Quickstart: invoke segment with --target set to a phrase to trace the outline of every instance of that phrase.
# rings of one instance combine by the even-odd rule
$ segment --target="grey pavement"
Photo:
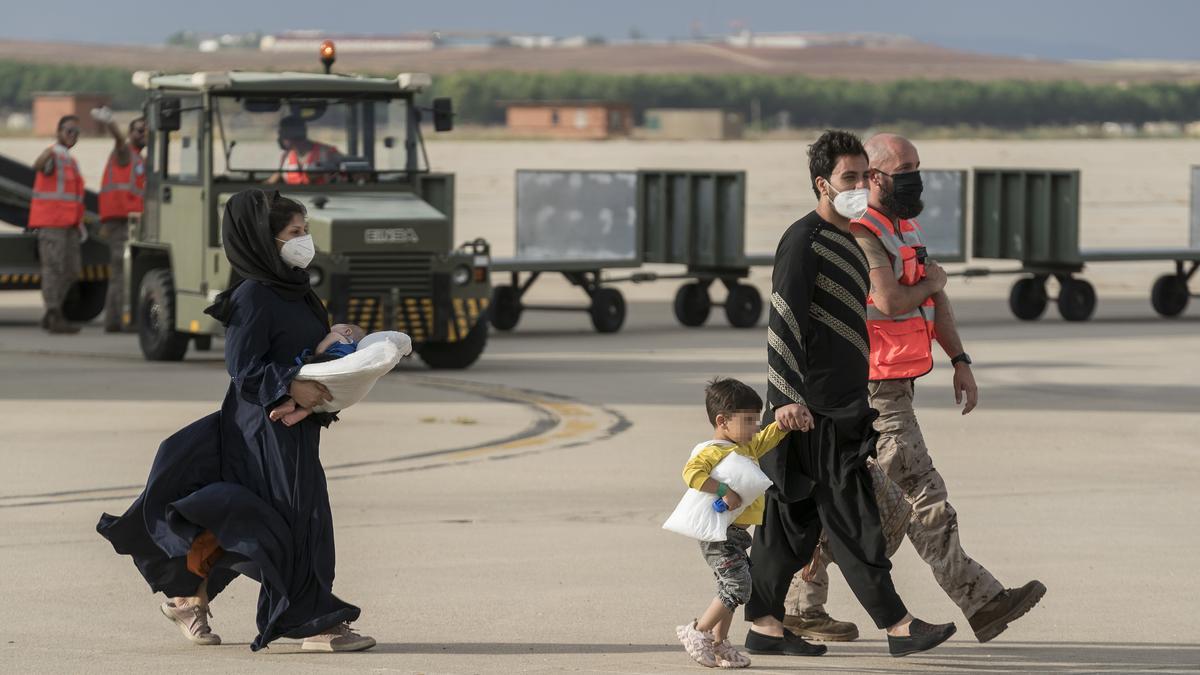
[[[712,580],[694,542],[659,529],[685,487],[679,474],[690,447],[710,434],[702,407],[702,383],[718,373],[764,386],[764,330],[732,330],[717,316],[703,329],[681,329],[664,302],[633,302],[625,330],[615,335],[595,335],[584,314],[528,314],[514,333],[495,335],[481,363],[467,371],[437,374],[407,362],[325,434],[322,446],[338,534],[338,594],[364,608],[358,628],[380,640],[378,648],[358,655],[313,655],[286,639],[257,654],[250,652],[257,586],[240,579],[212,606],[222,647],[193,648],[163,619],[138,572],[93,532],[99,513],[121,511],[139,489],[160,440],[217,407],[227,384],[219,349],[172,365],[141,361],[134,336],[105,336],[95,324],[75,337],[46,336],[38,330],[36,303],[0,300],[0,461],[0,672],[699,672],[674,639],[674,627],[701,612],[713,595]],[[1194,307],[1178,321],[1157,319],[1144,298],[1102,298],[1095,321],[1017,323],[997,296],[959,302],[959,320],[982,390],[980,409],[965,418],[955,409],[945,360],[919,384],[918,411],[935,461],[948,482],[967,550],[1010,586],[1038,577],[1050,588],[1041,605],[994,642],[982,646],[908,545],[894,558],[896,585],[914,613],[931,621],[957,621],[959,635],[927,655],[895,660],[835,571],[830,611],[859,624],[864,637],[818,658],[754,657],[753,669],[765,672],[1194,672],[1199,670],[1200,554],[1200,313]]]

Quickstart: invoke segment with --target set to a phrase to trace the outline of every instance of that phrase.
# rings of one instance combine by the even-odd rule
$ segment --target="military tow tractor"
[[[452,128],[452,108],[448,99],[435,100],[431,109],[419,108],[413,97],[431,83],[428,74],[402,74],[394,78],[307,73],[229,72],[182,74],[134,73],[134,83],[147,91],[146,114],[149,125],[145,210],[133,227],[125,263],[128,305],[125,322],[137,326],[141,350],[149,360],[182,360],[190,344],[206,350],[223,326],[202,312],[231,281],[231,268],[222,250],[221,223],[224,203],[235,193],[252,187],[278,191],[305,204],[317,254],[308,270],[314,288],[326,304],[334,321],[358,323],[368,330],[401,330],[412,336],[417,354],[432,368],[464,368],[476,361],[485,348],[490,290],[488,244],[480,239],[454,247],[454,175],[430,172],[420,126],[423,112],[431,112],[436,131]]]

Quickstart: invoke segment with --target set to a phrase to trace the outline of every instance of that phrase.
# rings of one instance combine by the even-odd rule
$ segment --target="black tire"
[[[1094,288],[1087,280],[1072,278],[1067,278],[1062,281],[1057,303],[1060,314],[1065,321],[1078,322],[1087,321],[1094,312],[1097,302]]]
[[[499,330],[506,331],[512,330],[519,322],[522,312],[522,308],[517,289],[508,285],[502,285],[494,287],[492,300],[489,310],[489,318],[492,326]]]
[[[465,339],[454,342],[427,342],[419,345],[414,349],[420,357],[430,368],[442,370],[452,370],[465,369],[477,361],[485,349],[488,336],[487,322],[481,319],[469,332]]]
[[[615,333],[622,327],[626,314],[626,308],[623,296],[618,290],[611,288],[599,288],[592,294],[592,303],[589,311],[595,331],[602,333]]]
[[[1152,305],[1156,312],[1164,317],[1175,317],[1182,313],[1188,304],[1190,297],[1186,277],[1170,274],[1159,277],[1152,287],[1151,298]]]
[[[175,331],[175,295],[171,273],[166,269],[155,269],[147,273],[141,281],[137,304],[137,323],[139,344],[145,359],[153,361],[177,361],[182,360],[188,348],[190,335]]]
[[[677,319],[682,325],[689,327],[698,327],[703,325],[707,320],[711,311],[712,304],[706,286],[697,282],[681,286],[677,292],[674,301],[674,312]]]
[[[73,285],[66,296],[62,308],[63,314],[70,322],[87,322],[100,315],[105,307],[108,281],[80,281]]]
[[[1034,277],[1026,277],[1018,280],[1012,287],[1009,298],[1010,310],[1015,317],[1021,320],[1028,321],[1038,320],[1046,310],[1048,299],[1044,280]]]
[[[210,351],[212,348],[212,335],[194,335],[194,348],[198,351]]]
[[[739,328],[751,328],[756,326],[761,317],[763,306],[761,295],[755,287],[744,284],[738,284],[730,288],[724,307],[727,319],[732,326]]]

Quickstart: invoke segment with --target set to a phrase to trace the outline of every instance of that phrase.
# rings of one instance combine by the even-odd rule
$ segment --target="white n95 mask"
[[[304,269],[310,264],[315,254],[313,240],[311,235],[304,235],[286,241],[275,239],[284,243],[280,251],[280,258],[287,264],[293,267]]]
[[[864,188],[841,191],[834,197],[833,202],[834,209],[841,215],[851,220],[857,220],[867,213],[869,198],[869,189]]]

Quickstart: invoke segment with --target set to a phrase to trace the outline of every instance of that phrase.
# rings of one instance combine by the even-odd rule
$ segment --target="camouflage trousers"
[[[957,514],[948,501],[948,491],[928,452],[913,407],[914,385],[912,380],[870,382],[870,403],[880,414],[874,426],[880,434],[872,475],[889,557],[896,551],[906,535],[924,561],[929,565],[938,584],[968,618],[1004,589],[1002,584],[985,568],[966,554],[959,541]],[[826,567],[832,561],[825,546],[820,546],[812,567],[812,581],[806,583],[799,573],[793,580],[785,606],[789,615],[821,612],[828,597],[829,578]]]
[[[38,254],[41,267],[41,289],[45,310],[60,310],[73,284],[80,278],[82,271],[81,238],[79,229],[75,227],[58,228],[54,227],[36,228]]]
[[[104,324],[106,328],[119,328],[122,324],[122,315],[124,311],[123,278],[124,252],[128,241],[129,231],[129,224],[127,220],[112,220],[101,223],[99,235],[110,248],[110,273],[106,295]]]
[[[700,541],[700,546],[702,554],[712,570],[717,581],[717,596],[725,607],[732,611],[749,600],[752,590],[752,582],[750,570],[750,560],[747,552],[753,542],[747,528],[731,525],[727,529],[727,541],[713,542]]]

